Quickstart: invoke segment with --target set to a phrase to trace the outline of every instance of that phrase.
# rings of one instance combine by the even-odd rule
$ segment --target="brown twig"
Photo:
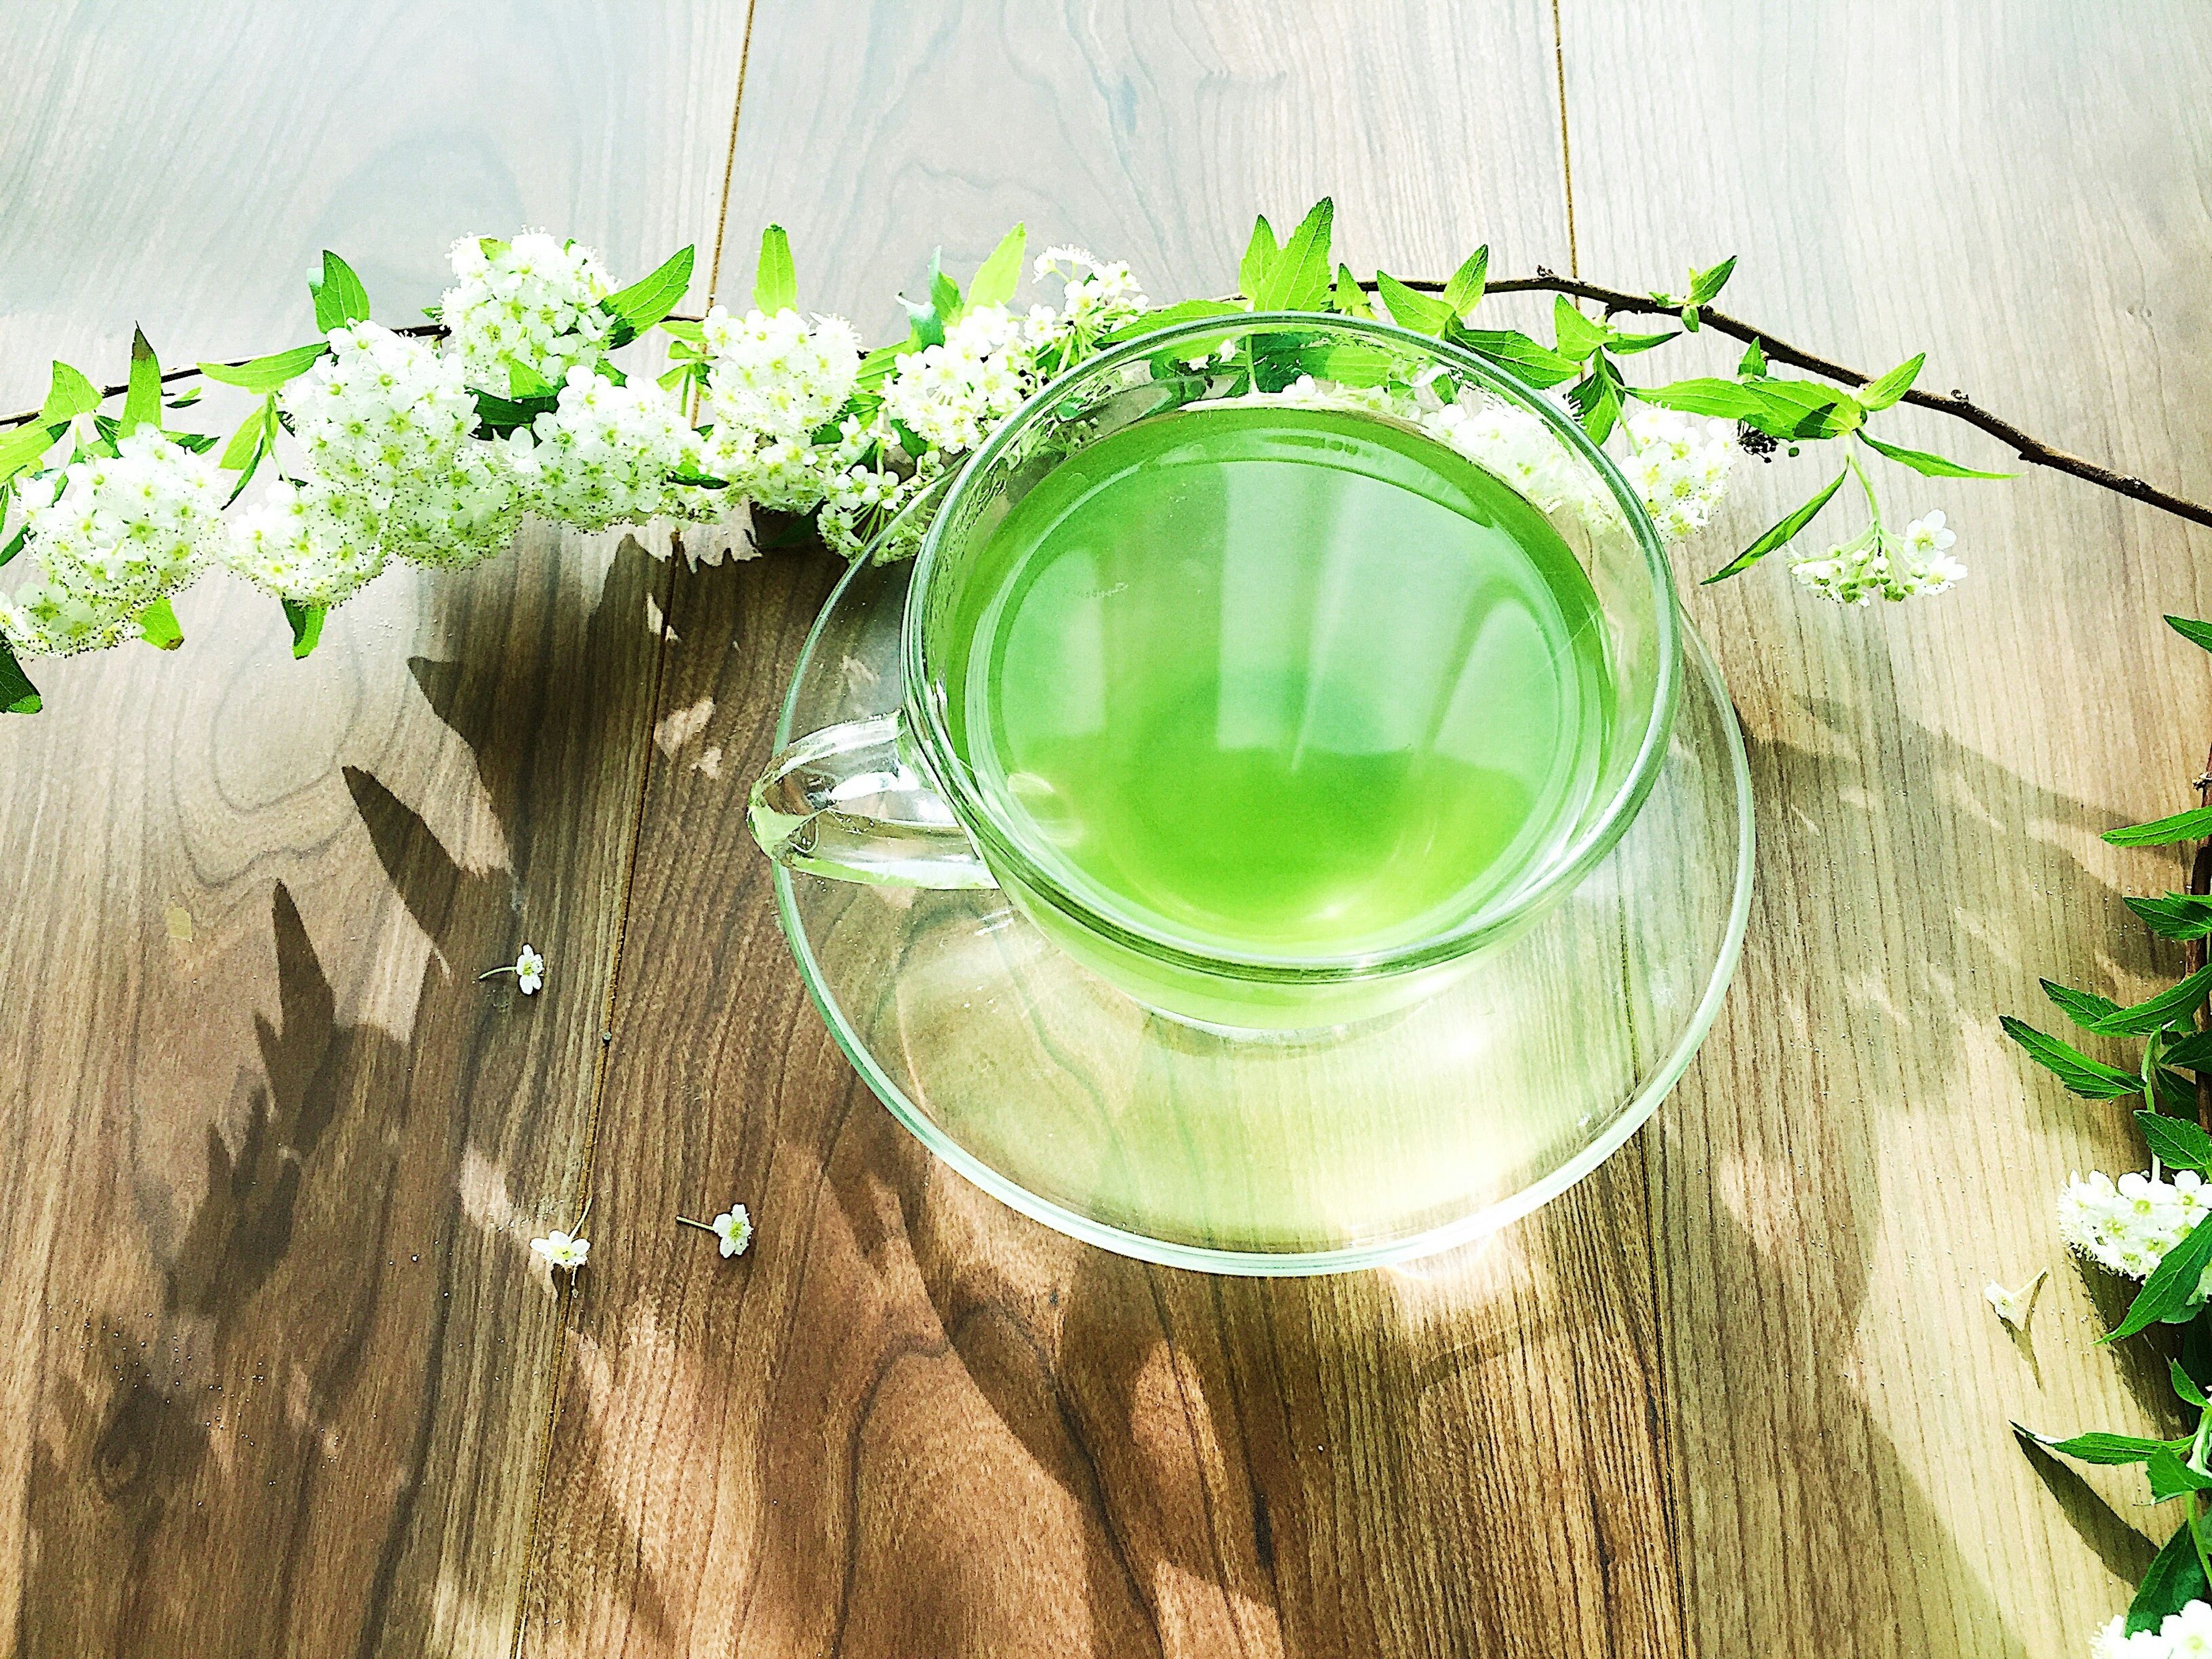
[[[2022,462],[2073,476],[2186,520],[2212,528],[2212,508],[2039,441],[2020,428],[1973,403],[1966,392],[1936,393],[1908,390],[1900,401],[1960,420],[2007,445]],[[1679,315],[1680,307],[1655,298],[1561,276],[1540,265],[1534,276],[1488,282],[1485,293],[1553,292],[1597,303],[1609,314],[1669,317]],[[1700,325],[1746,343],[1758,341],[1769,362],[1793,367],[1851,387],[1866,384],[1873,376],[1791,345],[1763,329],[1706,306],[1698,308]],[[440,337],[447,331],[441,324],[406,326],[392,331],[417,337]],[[1404,279],[1407,287],[1424,292],[1441,292],[1446,284],[1433,279]],[[0,427],[17,426],[38,418],[39,410],[0,418]],[[163,374],[162,384],[189,378],[200,372],[197,366]],[[103,397],[124,395],[128,385],[104,387]],[[222,365],[234,368],[249,360],[240,359]],[[669,320],[698,321],[696,317],[679,317]]]

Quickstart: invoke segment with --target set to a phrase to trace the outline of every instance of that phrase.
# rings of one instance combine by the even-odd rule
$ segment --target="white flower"
[[[2002,1322],[2015,1329],[2024,1329],[2031,1311],[2036,1291],[2049,1273],[2047,1268],[2039,1271],[2030,1280],[2016,1289],[2008,1289],[1993,1279],[1984,1286],[1984,1294]]]
[[[2212,1603],[2197,1599],[2164,1619],[2158,1631],[2127,1634],[2125,1615],[2115,1616],[2092,1642],[2091,1659],[2212,1659]]]
[[[705,409],[717,431],[734,428],[762,437],[809,441],[816,430],[831,421],[852,392],[860,360],[859,337],[850,324],[836,317],[817,316],[811,325],[797,311],[787,308],[770,317],[756,309],[738,320],[717,305],[702,323],[702,343],[709,365]]]
[[[521,947],[514,967],[520,991],[526,995],[535,994],[543,984],[545,967],[544,957],[527,943]]]
[[[1569,513],[1596,528],[1618,524],[1619,511],[1594,471],[1581,462],[1542,419],[1525,410],[1469,389],[1456,400],[1423,414],[1419,422],[1425,431],[1500,478],[1545,514]]]
[[[750,1243],[753,1231],[746,1207],[741,1204],[734,1204],[729,1211],[716,1216],[712,1224],[712,1230],[720,1240],[720,1254],[725,1259],[743,1254]]]
[[[297,604],[327,606],[341,603],[380,571],[385,559],[378,538],[376,516],[363,500],[313,480],[302,486],[279,480],[233,522],[222,553],[226,564],[262,589]]]
[[[307,501],[307,514],[335,520],[359,546],[375,545],[378,560],[394,555],[431,565],[467,565],[504,549],[511,541],[522,512],[514,471],[501,447],[471,438],[477,415],[459,358],[441,356],[423,342],[364,323],[333,330],[328,337],[332,354],[285,388],[281,398],[303,450],[306,480],[322,489]],[[297,514],[298,503],[280,500],[280,509]],[[309,527],[310,550],[322,539]]]
[[[543,1237],[533,1239],[530,1247],[553,1267],[567,1269],[572,1273],[586,1264],[590,1246],[587,1239],[556,1230]]]
[[[2071,1177],[2059,1196],[2057,1210],[2060,1235],[2076,1253],[2111,1272],[2137,1279],[2148,1279],[2169,1249],[2192,1231],[2212,1203],[2203,1176],[2192,1171],[2177,1171],[2170,1181],[2136,1173],[2124,1174],[2117,1182],[2100,1172]],[[2201,1282],[2189,1305],[2200,1304],[2210,1286]]]
[[[901,357],[884,391],[884,414],[906,426],[928,445],[949,454],[979,448],[994,428],[1018,407],[1037,384],[1033,348],[1026,331],[1004,306],[987,306],[963,314],[947,329],[944,342]]]
[[[527,432],[518,429],[505,446],[526,505],[544,516],[590,532],[617,523],[643,523],[670,505],[669,474],[698,457],[698,436],[685,422],[671,397],[650,379],[640,379],[619,386],[586,368],[569,368],[555,410],[540,414]]]
[[[1957,538],[1938,510],[1911,523],[1901,538],[1873,524],[1848,543],[1835,546],[1820,558],[1798,561],[1790,568],[1809,590],[1836,603],[1864,606],[1878,596],[1892,601],[1946,591],[1967,574],[1964,565],[1948,553]]]
[[[60,474],[25,486],[26,500],[42,483],[52,489],[52,498],[26,514],[33,574],[10,599],[0,599],[0,629],[19,656],[62,654],[116,645],[137,632],[137,613],[191,580],[222,539],[221,473],[213,460],[191,453],[167,434],[143,425],[122,439],[113,457],[94,456],[70,464]]]
[[[442,295],[440,313],[469,384],[501,396],[512,395],[511,368],[520,364],[551,385],[559,385],[573,367],[595,368],[605,355],[604,343],[613,321],[598,303],[613,290],[612,282],[592,249],[526,231],[507,243],[477,237],[462,238],[451,249],[451,264],[459,283]]]
[[[1673,410],[1640,405],[1630,410],[1621,423],[1629,449],[1621,468],[1665,541],[1681,541],[1704,527],[1726,489],[1730,472],[1742,453],[1733,426],[1723,421],[1694,422]]]

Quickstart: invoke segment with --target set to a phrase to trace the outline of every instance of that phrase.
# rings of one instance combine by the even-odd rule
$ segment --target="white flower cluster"
[[[1793,562],[1791,569],[1801,583],[1819,596],[1843,605],[1866,605],[1877,597],[1897,602],[1919,594],[1941,594],[1967,574],[1965,566],[1948,551],[1957,541],[1942,511],[1935,511],[1911,523],[1900,538],[1875,524],[1847,543],[1831,548],[1825,556]]]
[[[557,386],[573,366],[594,367],[601,361],[613,319],[599,306],[614,287],[593,250],[540,233],[525,232],[508,242],[469,236],[454,242],[449,257],[458,283],[443,295],[439,310],[469,384],[504,397],[510,393],[512,368],[519,364]]]
[[[669,503],[671,471],[695,468],[702,460],[698,435],[685,422],[672,398],[652,380],[638,379],[621,386],[581,366],[569,368],[555,410],[538,415],[526,437],[518,429],[505,447],[523,496],[534,512],[587,531],[599,531],[618,522],[642,522],[659,514]]]
[[[2091,1643],[2091,1659],[2212,1659],[2212,1603],[2197,1599],[2164,1619],[2158,1631],[2127,1633],[2125,1615],[2115,1616]]]
[[[223,556],[231,568],[265,591],[300,605],[329,606],[342,602],[381,570],[384,558],[372,525],[353,500],[314,480],[301,485],[278,480],[234,524]]]
[[[20,656],[58,655],[113,646],[137,633],[136,616],[144,608],[189,582],[223,537],[222,494],[218,467],[156,430],[143,427],[121,439],[115,456],[75,460],[61,472],[53,498],[27,514],[34,574],[9,600],[0,597],[0,633]]]
[[[824,445],[814,442],[819,428],[835,424],[854,386],[860,358],[858,334],[843,319],[816,315],[811,323],[789,307],[769,317],[757,309],[738,320],[717,306],[702,325],[702,343],[709,365],[704,410],[710,424],[697,470],[729,482],[729,494],[774,511],[804,512],[813,509],[830,491],[830,477],[866,448],[857,416],[846,416],[837,438]]]
[[[1528,411],[1473,391],[1422,416],[1420,424],[1431,435],[1502,479],[1544,514],[1567,513],[1599,529],[1618,523],[1618,508],[1595,473],[1578,459],[1543,421]]]
[[[2123,1174],[2117,1181],[2100,1172],[2071,1177],[2058,1196],[2058,1226],[2064,1241],[2082,1256],[2109,1271],[2137,1279],[2148,1278],[2171,1249],[2192,1231],[2212,1206],[2212,1193],[2200,1175],[2186,1170],[2176,1172],[2170,1181],[2139,1173]]]
[[[1038,281],[1053,278],[1061,282],[1063,305],[1059,308],[1033,306],[1024,325],[1024,343],[1048,374],[1055,373],[1100,337],[1141,316],[1151,306],[1126,262],[1101,262],[1082,247],[1061,246],[1049,248],[1035,260],[1032,272]]]
[[[1694,422],[1675,411],[1640,404],[1628,411],[1623,422],[1629,449],[1621,468],[1665,541],[1680,541],[1704,527],[1726,489],[1730,474],[1742,453],[1733,425],[1721,420]]]
[[[1028,330],[1003,306],[986,306],[961,315],[946,329],[945,341],[900,358],[884,392],[884,412],[939,453],[954,453],[977,449],[996,426],[1015,410],[1036,385],[1035,355]]]

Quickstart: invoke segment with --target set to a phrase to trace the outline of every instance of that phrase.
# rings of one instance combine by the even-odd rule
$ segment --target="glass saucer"
[[[1018,1211],[1090,1243],[1156,1262],[1217,1273],[1298,1275],[1370,1267],[1447,1249],[1530,1212],[1585,1175],[1644,1123],[1679,1077],[1713,1020],[1738,957],[1750,900],[1753,813],[1743,738],[1715,663],[1685,620],[1685,686],[1666,764],[1649,800],[1615,849],[1555,908],[1430,1001],[1382,1019],[1328,1031],[1278,1035],[1204,1030],[1146,1010],[1059,952],[1000,892],[872,887],[775,871],[780,918],[811,994],[842,1048],[895,1117],[954,1169]],[[892,711],[902,696],[899,626],[911,565],[856,565],[824,606],[795,673],[775,739]]]

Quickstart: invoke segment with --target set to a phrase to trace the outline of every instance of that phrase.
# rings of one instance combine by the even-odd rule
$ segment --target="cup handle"
[[[788,868],[822,877],[868,884],[930,889],[986,889],[998,885],[943,799],[904,750],[901,715],[896,713],[829,726],[797,740],[776,756],[750,792],[747,822],[756,842],[771,859]]]

